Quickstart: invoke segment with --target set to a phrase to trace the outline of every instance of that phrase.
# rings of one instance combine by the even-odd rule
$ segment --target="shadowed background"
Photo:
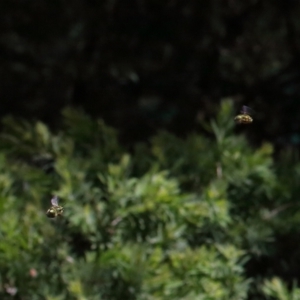
[[[255,120],[248,136],[257,144],[266,139],[281,145],[299,144],[300,108],[299,36],[300,24],[298,16],[300,11],[299,2],[291,0],[273,1],[269,0],[227,1],[214,0],[210,1],[151,1],[147,0],[127,1],[108,0],[104,1],[28,1],[1,2],[0,39],[0,84],[1,115],[11,114],[29,118],[40,119],[55,127],[60,121],[60,112],[63,107],[71,105],[83,107],[88,114],[104,118],[107,123],[119,129],[122,141],[128,143],[146,139],[158,129],[165,128],[181,136],[192,130],[200,130],[199,121],[214,116],[220,99],[229,96],[235,99],[237,113],[243,104],[249,105],[256,111]]]

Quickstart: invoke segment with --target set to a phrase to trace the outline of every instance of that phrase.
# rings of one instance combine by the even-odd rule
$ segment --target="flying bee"
[[[236,123],[241,124],[249,124],[253,122],[253,118],[249,115],[253,113],[253,112],[251,108],[246,106],[243,106],[241,112],[241,114],[237,115],[234,120],[235,120]]]
[[[58,216],[61,216],[63,213],[64,208],[63,207],[58,205],[58,198],[59,197],[55,196],[51,199],[51,202],[52,206],[47,210],[46,214],[48,218],[54,218]]]

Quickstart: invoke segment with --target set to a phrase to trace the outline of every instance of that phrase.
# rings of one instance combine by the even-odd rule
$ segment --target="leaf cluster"
[[[297,281],[300,274],[296,267],[300,254],[292,242],[298,231],[299,214],[297,205],[299,164],[283,158],[277,163],[272,159],[272,145],[264,144],[257,149],[250,147],[245,137],[234,133],[232,101],[225,98],[216,119],[202,125],[215,138],[210,138],[194,133],[183,139],[166,132],[159,133],[146,144],[138,144],[131,153],[119,145],[117,132],[100,120],[95,120],[78,110],[68,108],[63,111],[64,127],[53,133],[41,121],[34,124],[11,118],[4,119],[0,145],[0,217],[2,221],[0,232],[0,298],[61,300],[126,299],[148,300],[161,299],[209,300],[248,299],[299,299]],[[57,195],[65,209],[64,217],[52,220],[45,216],[52,195]],[[288,175],[281,165],[289,165]]]

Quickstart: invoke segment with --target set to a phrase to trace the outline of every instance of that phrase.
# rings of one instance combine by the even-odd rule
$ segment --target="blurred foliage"
[[[159,129],[163,128],[183,136],[192,129],[202,129],[197,122],[202,119],[208,120],[216,113],[219,99],[226,96],[234,97],[237,112],[242,104],[252,106],[257,113],[252,131],[247,132],[252,141],[258,142],[268,139],[282,147],[289,145],[299,146],[300,114],[299,56],[300,2],[295,0],[250,0],[246,1],[218,0],[153,1],[149,0],[124,1],[108,0],[64,1],[34,0],[18,1],[12,0],[1,5],[0,36],[0,64],[1,84],[0,95],[1,103],[0,116],[10,113],[28,118],[36,118],[59,128],[61,108],[68,105],[81,106],[90,114],[102,117],[109,124],[119,129],[122,143],[133,143],[137,140],[145,141]]]
[[[138,300],[181,299],[187,300],[300,299],[298,283],[300,276],[300,252],[297,246],[300,216],[298,202],[300,192],[297,183],[299,176],[300,164],[289,158],[289,153],[274,163],[272,156],[272,144],[263,144],[258,150],[251,147],[243,135],[234,135],[233,102],[224,98],[218,116],[203,126],[214,139],[195,133],[181,139],[165,131],[156,135],[146,144],[137,144],[133,151],[128,152],[119,145],[117,132],[100,120],[95,120],[81,111],[68,108],[63,111],[64,127],[53,133],[41,122],[31,123],[8,117],[3,120],[3,130],[0,140],[0,237],[0,299],[65,300],[134,299]],[[52,195],[57,195],[65,209],[64,217],[51,220],[44,213],[49,208]]]

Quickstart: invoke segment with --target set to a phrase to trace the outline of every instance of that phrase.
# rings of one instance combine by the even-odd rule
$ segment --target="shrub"
[[[266,143],[256,150],[248,144],[244,136],[236,135],[234,131],[232,102],[225,100],[218,116],[209,124],[202,124],[215,138],[204,137],[195,133],[183,140],[163,131],[152,138],[148,145],[139,144],[130,153],[119,144],[116,131],[106,125],[100,120],[93,120],[82,112],[70,108],[63,110],[64,127],[57,132],[51,132],[41,121],[34,124],[10,118],[5,118],[0,147],[0,214],[1,218],[0,269],[0,299],[9,299],[15,294],[16,299],[79,299],[135,299],[139,300],[164,299],[206,300],[253,299],[270,295],[276,299],[293,299],[281,297],[274,286],[274,281],[268,281],[269,276],[279,276],[288,283],[300,276],[298,270],[291,279],[283,268],[274,266],[274,261],[291,266],[300,259],[297,248],[292,251],[293,257],[283,256],[279,246],[282,238],[289,239],[296,228],[299,213],[295,210],[291,217],[292,225],[286,227],[287,216],[286,211],[294,205],[289,195],[297,196],[298,191],[296,185],[292,185],[298,175],[299,164],[294,164],[289,171],[292,180],[282,181],[285,175],[272,160],[272,146]],[[65,207],[64,217],[53,220],[46,218],[45,213],[54,194],[59,196],[61,205]],[[287,295],[298,294],[297,287],[291,293],[285,289]]]

